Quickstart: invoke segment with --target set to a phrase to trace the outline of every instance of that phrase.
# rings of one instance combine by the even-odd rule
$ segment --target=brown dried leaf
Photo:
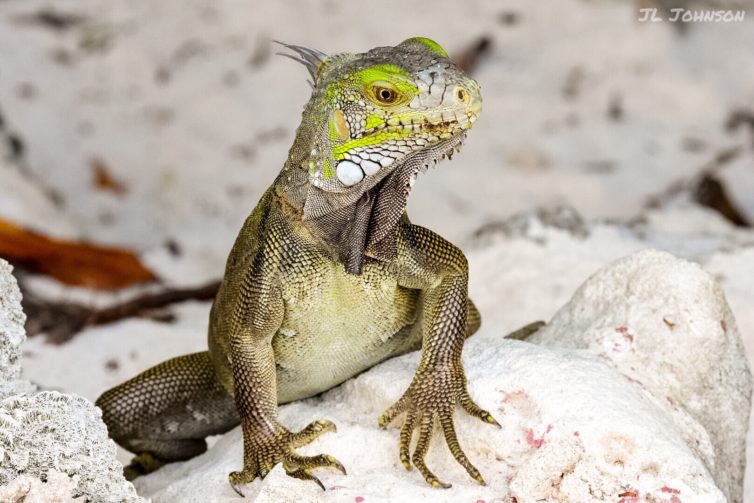
[[[111,192],[117,195],[121,195],[125,194],[127,190],[124,184],[113,177],[110,173],[105,163],[100,159],[95,158],[90,161],[93,177],[92,182],[97,189]]]
[[[0,219],[0,256],[13,264],[32,272],[50,276],[66,284],[104,290],[122,288],[139,283],[155,281],[156,277],[153,272],[146,268],[132,252],[125,250],[50,238],[41,234],[22,228],[6,220]]]

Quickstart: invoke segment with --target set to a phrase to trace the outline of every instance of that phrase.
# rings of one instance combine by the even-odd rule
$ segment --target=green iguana
[[[211,311],[207,351],[173,358],[104,393],[97,401],[112,439],[137,455],[126,471],[130,477],[153,470],[167,462],[187,459],[206,451],[205,436],[222,433],[241,423],[244,446],[243,469],[229,474],[230,485],[242,496],[239,486],[264,476],[279,462],[290,476],[322,483],[311,473],[315,467],[333,467],[345,473],[343,465],[330,455],[302,456],[294,450],[328,431],[335,431],[335,425],[327,420],[314,421],[299,432],[291,432],[277,420],[278,404],[313,396],[337,385],[388,358],[422,348],[422,359],[406,393],[378,419],[381,427],[406,414],[400,434],[400,460],[408,470],[412,463],[433,487],[447,487],[424,464],[431,436],[439,426],[453,456],[477,482],[485,484],[482,476],[465,455],[456,436],[453,417],[456,406],[486,422],[500,425],[470,397],[461,357],[464,340],[480,327],[480,316],[467,294],[467,260],[459,249],[431,231],[410,223],[404,210],[416,175],[441,159],[452,156],[479,115],[482,101],[478,84],[454,64],[439,44],[426,38],[411,38],[394,47],[379,47],[364,53],[327,56],[315,50],[286,45],[309,70],[313,90],[284,167],[244,224],[228,257],[224,278]],[[413,453],[408,452],[416,429],[419,435]]]

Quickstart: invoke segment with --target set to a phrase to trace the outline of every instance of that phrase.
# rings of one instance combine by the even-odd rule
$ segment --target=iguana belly
[[[277,369],[277,390],[280,403],[312,396],[336,385],[387,358],[420,347],[421,331],[416,324],[419,306],[419,292],[398,286],[394,278],[378,263],[367,263],[361,276],[348,275],[340,264],[333,263],[317,268],[313,276],[292,278],[290,282],[284,282],[283,293],[286,311],[282,325],[272,340]]]

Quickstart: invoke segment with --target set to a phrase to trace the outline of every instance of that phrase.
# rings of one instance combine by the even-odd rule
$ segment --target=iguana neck
[[[389,176],[378,185],[365,193],[355,202],[338,208],[322,216],[305,220],[303,209],[309,190],[321,190],[308,185],[308,175],[303,169],[283,170],[275,183],[277,194],[289,205],[295,209],[296,216],[301,219],[301,224],[326,245],[351,274],[361,274],[366,255],[379,260],[389,261],[397,257],[396,236],[397,225],[405,211],[405,195],[402,199],[392,197],[392,191],[382,189],[393,185],[395,175]]]
[[[311,185],[308,168],[312,151],[322,152],[324,149],[315,124],[321,122],[311,119],[322,112],[311,101],[305,110],[302,123],[299,127],[287,161],[274,183],[276,191],[300,216],[303,225],[317,238],[321,240],[328,246],[351,274],[361,274],[366,255],[383,260],[392,260],[397,254],[395,234],[398,223],[405,210],[409,177],[398,168],[375,186],[363,193],[356,201],[344,203],[337,193],[330,193]],[[304,210],[307,204],[328,207],[324,214],[311,218],[306,216]]]

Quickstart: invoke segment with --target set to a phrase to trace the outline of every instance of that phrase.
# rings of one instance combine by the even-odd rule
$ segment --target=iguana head
[[[303,167],[308,170],[310,184],[326,192],[361,195],[407,161],[414,159],[416,172],[454,151],[479,115],[482,100],[478,84],[455,65],[441,46],[432,40],[417,37],[409,39],[394,47],[379,47],[362,54],[341,54],[329,57],[318,52],[294,46],[286,46],[298,53],[313,78],[313,93],[304,115],[302,127],[313,131],[310,148]]]
[[[341,54],[330,56],[305,48],[286,45],[308,69],[312,78],[313,95],[306,107],[286,169],[295,169],[308,174],[303,220],[317,219],[360,202],[371,213],[378,202],[390,198],[391,215],[377,222],[372,215],[368,238],[372,241],[387,231],[376,228],[395,224],[405,208],[408,194],[418,173],[459,149],[466,133],[478,117],[482,102],[479,85],[450,60],[444,49],[432,40],[417,37],[406,40],[395,47],[379,47],[362,54]]]

